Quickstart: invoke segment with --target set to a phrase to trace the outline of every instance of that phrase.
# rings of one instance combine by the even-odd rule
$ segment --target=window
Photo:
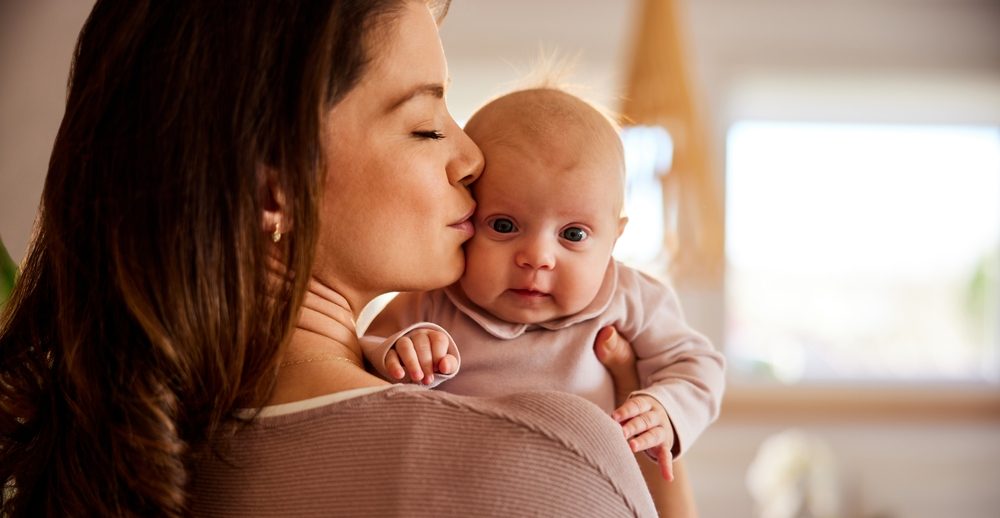
[[[664,215],[661,176],[667,173],[672,161],[672,141],[665,128],[654,126],[631,126],[623,129],[621,133],[625,156],[626,168],[625,208],[629,221],[615,246],[614,253],[615,258],[631,266],[657,274],[661,273],[664,256]]]
[[[1000,131],[995,127],[866,125],[748,121],[733,124],[727,142],[726,349],[733,378],[749,380],[808,381],[856,380],[895,381],[930,380],[997,383],[1000,379],[1000,275]]]

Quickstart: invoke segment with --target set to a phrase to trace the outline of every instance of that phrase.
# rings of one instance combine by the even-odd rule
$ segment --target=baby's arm
[[[633,451],[645,450],[658,459],[661,452],[675,458],[680,456],[718,415],[724,386],[724,358],[706,339],[686,324],[675,294],[671,288],[641,274],[632,273],[623,279],[628,289],[627,319],[616,324],[619,331],[632,345],[638,358],[637,365],[641,390],[633,392],[625,403],[615,411],[614,417],[622,423],[626,436],[634,438]]]
[[[390,381],[402,381],[408,374],[412,382],[435,386],[457,374],[460,366],[460,357],[457,346],[445,330],[435,324],[423,321],[428,317],[428,304],[423,293],[405,293],[396,297],[375,318],[360,341],[365,357],[379,375]]]
[[[612,416],[621,426],[630,450],[637,453],[643,451],[659,465],[661,477],[671,483],[674,477],[672,448],[676,437],[665,410],[654,398],[644,395],[632,395],[639,388],[636,370],[636,356],[631,343],[620,335],[612,325],[600,329],[595,341],[595,353],[600,361],[611,373],[615,386],[615,403],[618,407],[613,411]]]
[[[673,461],[669,455],[661,455],[658,459],[658,474],[651,471],[647,461],[639,460],[639,464],[656,507],[657,514],[662,517],[694,517],[698,515],[692,488],[685,469],[683,460]],[[624,403],[631,393],[639,389],[636,368],[636,359],[632,345],[618,334],[613,326],[607,326],[600,331],[595,342],[594,352],[598,359],[611,374],[614,384],[616,406]]]

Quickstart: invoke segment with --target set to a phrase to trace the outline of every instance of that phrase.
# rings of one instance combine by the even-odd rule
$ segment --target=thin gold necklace
[[[279,364],[279,367],[285,367],[309,363],[328,361],[341,361],[349,363],[359,368],[362,368],[358,361],[345,357],[332,354],[323,355],[314,357],[303,358],[295,360],[286,361]]]

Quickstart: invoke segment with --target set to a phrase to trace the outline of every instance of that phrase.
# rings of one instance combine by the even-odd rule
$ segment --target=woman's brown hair
[[[65,114],[53,149],[34,238],[0,327],[0,477],[4,483],[0,513],[5,516],[180,516],[186,513],[186,490],[194,475],[190,468],[237,408],[262,405],[271,390],[281,348],[292,328],[315,250],[322,165],[320,138],[324,112],[355,86],[371,58],[368,46],[399,7],[399,0],[217,2],[98,1],[80,34],[74,59]],[[268,279],[267,257],[274,247],[260,220],[268,198],[259,194],[266,175],[287,195],[284,211],[295,227],[278,245],[290,275],[276,290]]]

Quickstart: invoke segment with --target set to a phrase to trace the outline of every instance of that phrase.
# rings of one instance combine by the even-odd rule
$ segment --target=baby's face
[[[623,225],[620,218],[620,158],[617,154],[570,148],[554,143],[481,143],[487,166],[474,188],[478,205],[474,219],[476,234],[466,245],[466,270],[459,283],[468,298],[497,317],[514,323],[540,323],[576,313],[586,307],[596,296],[611,258],[611,251]]]

